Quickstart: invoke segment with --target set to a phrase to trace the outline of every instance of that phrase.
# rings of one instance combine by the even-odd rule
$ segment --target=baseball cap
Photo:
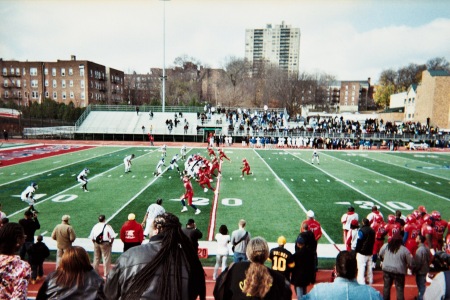
[[[312,210],[308,210],[306,214],[307,217],[312,218],[314,217],[314,212]]]
[[[70,216],[68,215],[63,215],[62,217],[62,221],[69,221],[70,220]]]
[[[128,220],[135,220],[135,214],[131,213],[128,215]]]
[[[286,243],[286,238],[284,236],[280,236],[277,241],[279,245],[285,245]]]
[[[299,236],[296,241],[297,244],[305,244],[305,243],[304,239],[300,236]]]

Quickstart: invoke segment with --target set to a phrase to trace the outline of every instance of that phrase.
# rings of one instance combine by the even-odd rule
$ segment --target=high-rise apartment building
[[[6,101],[14,101],[20,105],[27,106],[34,102],[40,102],[46,98],[61,103],[69,104],[71,102],[77,107],[85,107],[91,104],[118,104],[124,101],[123,93],[124,81],[124,75],[123,71],[112,69],[96,63],[84,60],[76,60],[76,57],[72,55],[71,60],[58,60],[54,62],[7,61],[0,58],[0,98]]]
[[[261,65],[266,63],[273,64],[288,72],[290,75],[299,74],[300,50],[300,38],[301,34],[299,28],[293,28],[289,25],[285,25],[284,20],[281,25],[277,25],[273,26],[269,24],[263,29],[246,29],[245,50],[245,57],[253,66],[253,74],[257,73]]]

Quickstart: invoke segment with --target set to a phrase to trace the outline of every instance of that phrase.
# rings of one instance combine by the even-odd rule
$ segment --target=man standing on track
[[[88,182],[87,176],[89,172],[89,170],[88,168],[84,168],[79,174],[77,177],[77,181],[83,185],[81,187],[84,192],[89,192],[87,188],[87,184]]]
[[[101,256],[103,260],[104,270],[104,277],[106,278],[111,268],[111,255],[112,245],[114,241],[116,234],[113,229],[110,225],[106,223],[106,219],[105,215],[100,215],[98,218],[98,223],[94,225],[89,236],[92,241],[94,245],[94,250],[93,267],[96,272],[100,275],[99,270],[100,258]],[[96,238],[100,235],[102,235],[102,239],[100,240]]]
[[[192,207],[195,211],[196,215],[201,213],[200,209],[197,208],[192,202],[193,196],[194,194],[192,185],[190,181],[190,177],[185,173],[182,180],[183,180],[184,188],[185,188],[185,192],[180,198],[183,208],[180,212],[184,212],[188,211],[185,200],[189,201],[188,202],[188,205]]]
[[[124,158],[124,161],[125,173],[131,172],[131,166],[132,162],[131,164],[132,159],[136,156],[133,154],[130,155]]]

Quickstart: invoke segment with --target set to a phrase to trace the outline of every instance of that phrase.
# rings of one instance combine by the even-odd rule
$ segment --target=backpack
[[[98,244],[104,243],[103,242],[103,238],[104,230],[106,226],[106,224],[105,224],[101,233],[95,238],[95,242]]]

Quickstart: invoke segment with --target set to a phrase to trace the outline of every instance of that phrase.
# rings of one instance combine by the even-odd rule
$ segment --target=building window
[[[84,89],[85,85],[84,80],[81,80],[80,83],[81,88]]]
[[[16,75],[20,75],[20,68],[16,68]]]
[[[56,68],[52,68],[52,76],[56,76]]]
[[[69,82],[69,86],[72,87],[73,87],[73,80],[70,80]]]
[[[49,98],[49,93],[47,90],[45,93],[45,98]]]
[[[7,76],[7,68],[3,68],[2,70],[2,74],[3,76]]]
[[[84,76],[85,72],[84,71],[84,66],[80,66],[80,76]]]
[[[81,92],[81,99],[84,100],[85,98],[85,93],[83,92]]]
[[[4,79],[4,84],[3,85],[4,87],[8,87],[9,83],[8,85],[9,82],[8,79]]]
[[[22,71],[23,75],[26,75],[26,68],[24,68],[22,69],[23,73]]]
[[[73,68],[69,68],[68,71],[68,73],[71,77],[73,74]]]
[[[16,84],[18,88],[19,87],[20,89],[21,85],[21,81],[22,80],[18,79]]]
[[[62,92],[62,99],[65,100],[66,100],[66,92]]]
[[[62,88],[66,88],[66,81],[64,80],[62,80]]]
[[[48,68],[45,68],[44,71],[44,75],[48,75]]]
[[[9,94],[8,91],[5,91],[4,94],[4,98],[9,98]]]
[[[70,98],[73,99],[74,97],[74,92],[72,91],[70,91]]]
[[[31,80],[31,87],[33,88],[37,88],[38,86],[38,80]]]
[[[53,88],[56,88],[57,86],[57,81],[58,80],[54,79],[53,78],[52,83]]]
[[[65,76],[66,74],[65,68],[61,68],[61,76]]]
[[[34,99],[38,99],[39,97],[39,95],[37,91],[32,91],[31,93],[31,97]]]
[[[33,76],[37,76],[37,68],[30,68],[30,75]]]
[[[45,86],[48,87],[49,86],[49,82],[46,78],[45,82]]]
[[[57,91],[53,92],[53,100],[57,100],[57,92],[55,92]]]

